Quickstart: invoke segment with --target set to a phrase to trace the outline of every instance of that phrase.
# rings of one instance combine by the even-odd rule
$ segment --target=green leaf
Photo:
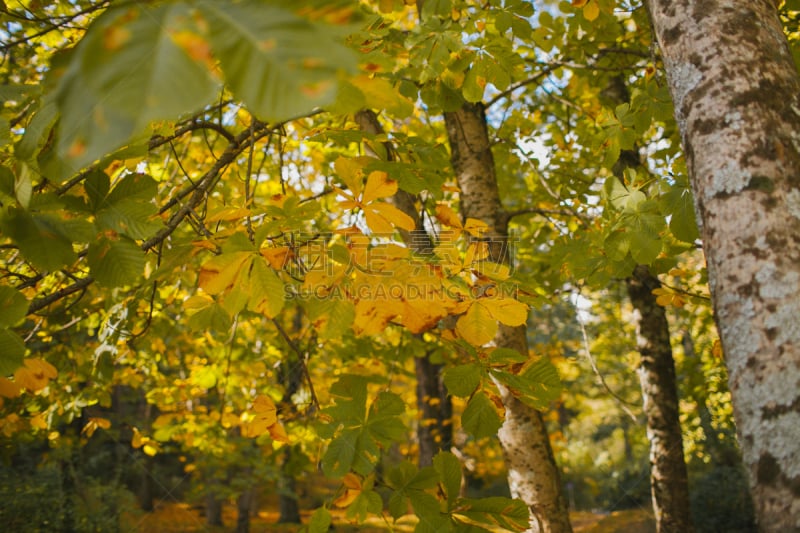
[[[505,371],[495,370],[491,372],[494,377],[509,389],[509,391],[526,404],[540,410],[545,409],[561,394],[563,387],[556,367],[546,358],[540,358],[526,365],[519,374]]]
[[[526,531],[530,526],[530,513],[526,505],[520,500],[501,497],[486,497],[478,499],[467,498],[459,500],[456,518],[462,516],[468,519],[468,523],[488,526],[492,530],[499,528],[511,531]]]
[[[346,516],[350,519],[356,519],[359,523],[363,523],[370,514],[380,514],[383,507],[383,502],[379,494],[372,490],[363,490],[356,498],[347,509]]]
[[[0,286],[0,327],[10,327],[15,325],[23,319],[27,314],[29,303],[27,298],[21,293],[11,287],[5,286]]]
[[[398,395],[388,392],[381,392],[376,400],[370,408],[367,425],[371,437],[383,446],[387,447],[393,442],[404,440],[407,429],[399,416],[403,415],[405,411],[405,404],[402,399]]]
[[[614,230],[604,241],[604,249],[608,257],[613,261],[621,261],[626,257],[631,247],[631,238],[629,233],[624,230]]]
[[[55,92],[61,116],[58,139],[58,153],[77,170],[125,144],[131,137],[142,132],[151,121],[175,118],[181,114],[200,108],[212,100],[218,91],[218,84],[211,75],[208,58],[203,55],[203,39],[190,6],[185,3],[170,3],[158,5],[129,4],[107,10],[92,23],[70,59],[67,69]]]
[[[332,518],[330,513],[326,508],[322,507],[316,510],[311,516],[308,525],[308,533],[328,533],[332,522]]]
[[[462,475],[461,463],[456,456],[449,452],[441,451],[433,459],[433,466],[440,478],[442,488],[448,503],[448,510],[452,509],[452,505],[458,497],[461,489]]]
[[[209,37],[215,57],[219,60],[227,84],[252,112],[263,120],[278,121],[307,113],[315,107],[328,104],[335,98],[337,71],[355,68],[354,56],[339,40],[338,32],[335,28],[307,21],[280,7],[253,1],[234,3],[226,1],[206,1],[197,4],[209,27]]]
[[[420,491],[414,491],[409,493],[409,499],[415,514],[419,520],[414,530],[415,533],[443,533],[452,531],[452,524],[449,515],[441,512],[439,500],[429,493]]]
[[[201,332],[212,331],[218,333],[225,333],[229,331],[232,325],[232,317],[222,306],[217,303],[212,301],[207,305],[196,308],[189,317],[188,321],[188,325],[196,331]]]
[[[477,438],[492,436],[496,434],[502,423],[501,419],[494,404],[488,396],[483,392],[477,392],[470,400],[462,415],[462,427]]]
[[[98,283],[110,287],[118,287],[133,284],[142,277],[145,263],[144,252],[131,240],[125,237],[114,239],[102,237],[97,242],[90,244],[87,255],[87,259],[91,274]]]
[[[350,429],[343,432],[337,437],[331,441],[322,459],[321,464],[324,474],[329,477],[340,478],[350,471],[357,453],[357,444],[362,431]]]
[[[65,234],[61,219],[52,215],[42,213],[32,214],[22,209],[10,208],[0,220],[0,226],[5,234],[17,244],[24,257],[39,269],[47,271],[54,271],[75,261],[77,257],[73,250],[71,241]]]
[[[662,249],[662,241],[658,238],[654,238],[650,232],[644,231],[632,231],[630,234],[630,251],[634,260],[639,264],[650,265],[658,256]]]
[[[96,213],[101,208],[102,204],[110,190],[110,181],[109,177],[105,172],[98,170],[93,170],[86,178],[84,182],[84,188],[88,201],[88,206],[92,213]]]
[[[660,196],[659,203],[663,212],[671,216],[669,224],[670,231],[678,239],[685,242],[694,242],[699,236],[691,190],[686,186],[682,186],[676,185]]]
[[[21,337],[15,333],[7,329],[0,329],[0,376],[6,376],[14,373],[18,368],[22,366],[26,349],[25,345]]]
[[[449,393],[455,396],[464,397],[470,396],[480,385],[483,374],[482,368],[479,365],[472,363],[446,368],[443,374],[443,381]]]

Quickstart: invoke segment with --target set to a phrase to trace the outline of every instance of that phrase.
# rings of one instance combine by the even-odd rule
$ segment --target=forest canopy
[[[331,521],[419,531],[489,531],[570,530],[568,511],[653,509],[658,524],[693,524],[698,531],[750,531],[755,517],[738,449],[723,348],[716,329],[692,183],[664,60],[646,7],[638,0],[486,0],[365,1],[185,0],[141,2],[8,0],[0,3],[0,406],[3,490],[0,516],[16,530],[105,531],[140,527],[154,508],[179,502],[202,506],[209,525],[220,525],[229,505],[238,508],[238,532],[263,508],[315,532],[327,531]],[[780,5],[781,24],[795,58],[800,6],[788,1]],[[531,488],[533,478],[552,480],[551,489]]]

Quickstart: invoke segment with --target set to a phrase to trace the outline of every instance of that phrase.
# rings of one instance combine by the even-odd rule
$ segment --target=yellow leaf
[[[280,270],[289,263],[290,258],[293,257],[292,250],[286,246],[274,248],[263,248],[259,250],[262,256],[266,258],[272,268],[276,270]]]
[[[497,280],[507,280],[510,276],[510,270],[508,266],[500,263],[496,263],[492,261],[482,261],[476,265],[473,265],[473,270],[477,275],[486,277]]]
[[[361,192],[362,188],[363,166],[360,161],[352,158],[347,158],[341,155],[334,163],[334,169],[341,180],[349,189],[353,197],[357,197]]]
[[[656,301],[657,304],[661,306],[667,306],[671,304],[673,299],[672,295],[668,293],[664,293],[666,294],[661,294],[657,296]]]
[[[243,219],[250,215],[251,213],[249,209],[244,207],[226,207],[214,210],[205,218],[205,222],[209,223],[221,221],[234,221]]]
[[[352,504],[361,492],[360,490],[346,489],[342,495],[335,499],[333,503],[338,507],[344,508]]]
[[[39,413],[31,417],[30,422],[31,427],[38,429],[47,429],[48,426],[43,413]]]
[[[464,225],[464,230],[471,234],[472,236],[477,237],[481,237],[489,230],[489,226],[484,222],[480,220],[472,218],[468,218]]]
[[[142,449],[145,454],[151,457],[156,455],[158,451],[158,450],[157,446],[153,443],[148,443],[143,446]]]
[[[277,410],[273,401],[268,397],[264,395],[259,395],[254,400],[252,408],[252,412],[259,418],[267,422],[267,425],[271,425],[277,422]]]
[[[198,277],[198,285],[207,293],[213,295],[219,294],[226,291],[234,285],[240,272],[248,261],[251,259],[253,254],[249,252],[234,252],[213,257],[202,265]]]
[[[722,359],[724,355],[722,347],[721,342],[718,338],[716,341],[715,339],[712,349],[712,355],[719,359]]]
[[[135,449],[141,448],[144,443],[144,438],[141,434],[138,429],[134,427],[133,430],[133,436],[131,442],[131,446]]]
[[[474,242],[469,245],[465,256],[464,265],[467,266],[471,265],[475,262],[485,259],[488,255],[488,243],[484,242]]]
[[[387,79],[362,75],[348,80],[348,81],[362,92],[365,98],[365,107],[385,110],[392,115],[398,117],[404,117],[410,115],[413,111],[414,105],[412,101],[402,95]]]
[[[380,198],[388,197],[394,195],[398,189],[397,181],[389,179],[386,172],[378,171],[374,171],[369,174],[363,195],[362,202],[366,204]]]
[[[583,12],[584,16],[587,20],[591,22],[598,18],[600,11],[599,6],[596,0],[590,0],[583,8]]]
[[[584,6],[587,2],[587,0],[572,0],[571,5],[572,3],[572,6],[579,8]]]
[[[362,486],[361,480],[355,473],[349,472],[343,477],[342,482],[346,488],[352,489],[361,490]]]
[[[527,322],[528,312],[528,305],[510,298],[484,298],[477,301],[476,304],[484,307],[493,319],[512,327],[523,325]]]
[[[57,372],[55,368],[44,360],[36,358],[25,359],[24,367],[18,368],[14,375],[16,384],[21,387],[34,392],[44,389],[48,385],[49,380],[57,376]]]
[[[497,323],[486,308],[480,305],[475,302],[466,313],[459,318],[456,324],[456,330],[461,337],[474,346],[481,346],[487,343],[493,339],[497,331]]]
[[[393,232],[395,226],[412,232],[416,227],[413,219],[392,205],[387,203],[371,203],[365,210],[365,216],[367,224],[374,233],[389,233]]]
[[[343,477],[342,482],[345,488],[345,492],[334,501],[335,505],[342,508],[349,506],[358,496],[362,490],[362,483],[360,478],[356,474],[349,472]]]

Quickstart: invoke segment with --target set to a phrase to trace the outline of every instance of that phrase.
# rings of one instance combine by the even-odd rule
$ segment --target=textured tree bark
[[[637,348],[640,354],[639,376],[647,427],[647,434],[650,445],[650,477],[652,502],[657,531],[661,533],[690,533],[694,530],[691,518],[687,469],[683,453],[683,445],[679,414],[676,375],[668,321],[663,307],[658,304],[652,290],[661,287],[660,282],[645,265],[637,265],[630,277],[626,281],[626,288],[636,316]],[[625,169],[641,167],[640,154],[634,150],[623,150],[613,169],[614,173],[622,182]],[[613,78],[605,95],[616,105],[627,102],[629,98],[624,79],[618,76]]]
[[[748,469],[760,530],[765,531],[798,531],[800,522],[800,83],[777,13],[775,0],[646,0],[662,52],[693,189],[708,264],[711,293],[727,363],[734,410],[745,465]]]
[[[643,265],[638,265],[626,283],[628,294],[637,316],[637,347],[640,354],[640,364],[638,369],[643,399],[643,408],[647,421],[647,435],[650,443],[651,491],[658,533],[688,533],[693,531],[691,519],[687,471],[684,459],[682,436],[680,424],[675,369],[668,324],[664,308],[657,304],[652,290],[661,286],[657,278]]]
[[[419,467],[432,466],[434,456],[441,450],[449,450],[452,445],[452,404],[441,378],[442,366],[431,362],[428,353],[421,357],[414,357],[415,366],[417,403],[420,417],[417,433],[419,448],[418,461]],[[403,229],[399,230],[406,245],[415,253],[422,255],[430,255],[434,247],[415,206],[415,198],[407,191],[399,190],[389,199],[396,207],[414,220],[415,228],[412,232]],[[375,135],[385,133],[375,113],[371,110],[361,110],[354,116],[355,121],[363,131]],[[393,159],[393,148],[390,143],[384,143],[383,148],[389,161]]]
[[[512,495],[523,500],[530,509],[531,525],[529,531],[547,533],[572,532],[567,506],[561,490],[560,475],[554,459],[546,428],[540,413],[519,401],[508,391],[500,387],[501,396],[505,409],[505,419],[498,435],[503,448],[508,471],[508,480]],[[465,104],[457,111],[444,114],[451,153],[451,160],[459,185],[462,218],[477,218],[490,226],[489,240],[491,257],[498,262],[508,262],[508,216],[502,206],[498,191],[495,167],[489,139],[484,110],[481,105]],[[527,355],[528,349],[525,326],[511,328],[501,324],[495,342],[497,346],[511,348]]]

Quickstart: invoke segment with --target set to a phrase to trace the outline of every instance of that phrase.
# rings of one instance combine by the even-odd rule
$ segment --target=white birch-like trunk
[[[498,434],[508,469],[508,480],[512,495],[524,501],[532,514],[530,531],[540,533],[568,533],[572,532],[566,502],[562,494],[559,472],[555,462],[544,422],[539,412],[521,402],[501,386],[501,395],[505,411],[505,420]],[[495,166],[491,150],[483,107],[479,104],[464,104],[458,111],[444,114],[451,151],[451,160],[460,189],[461,218],[475,218],[488,224],[491,258],[498,262],[508,262],[508,217],[501,204],[498,191]],[[513,328],[501,324],[495,342],[497,346],[514,349],[523,354],[529,353],[525,326]]]

